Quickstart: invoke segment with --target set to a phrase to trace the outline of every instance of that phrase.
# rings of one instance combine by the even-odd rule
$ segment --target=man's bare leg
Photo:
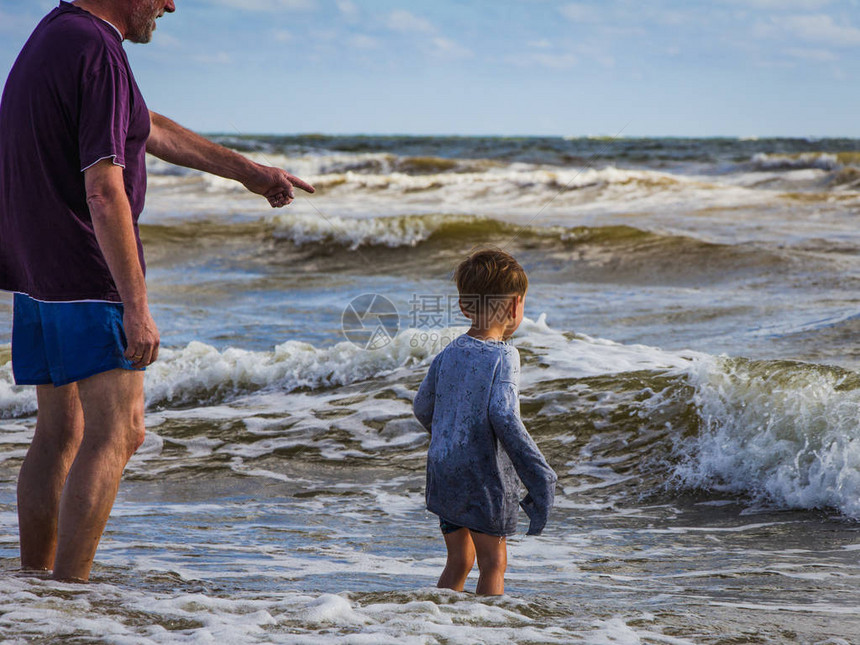
[[[128,461],[144,440],[143,372],[118,369],[93,376],[78,383],[78,391],[85,422],[84,435],[76,458],[70,469],[60,503],[57,550],[54,572],[55,579],[81,581],[88,580],[96,550],[105,527],[117,493],[122,473]]]
[[[53,569],[57,538],[57,524],[61,495],[69,470],[78,451],[83,435],[84,421],[76,384],[56,388],[51,385],[37,386],[38,412],[35,434],[19,474],[17,494],[21,556],[22,569],[47,570]]]

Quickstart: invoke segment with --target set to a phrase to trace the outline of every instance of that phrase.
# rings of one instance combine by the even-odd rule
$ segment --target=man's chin
[[[145,44],[151,42],[153,34],[154,28],[146,30],[145,32],[134,34],[128,34],[126,39],[133,43],[140,44]]]

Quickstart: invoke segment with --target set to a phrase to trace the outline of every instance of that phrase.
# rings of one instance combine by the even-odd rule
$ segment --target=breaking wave
[[[860,165],[860,153],[852,152],[836,152],[832,153],[818,152],[805,152],[803,153],[784,154],[778,153],[758,153],[752,157],[751,163],[759,170],[775,171],[784,170],[815,169],[830,171],[839,170],[844,167]]]
[[[860,375],[840,368],[786,361],[756,361],[619,343],[553,330],[544,319],[526,320],[514,339],[523,357],[523,415],[552,462],[568,464],[561,483],[588,495],[588,479],[601,470],[628,484],[636,481],[635,494],[642,495],[660,488],[681,493],[688,491],[735,495],[752,503],[792,509],[834,509],[850,518],[860,518]],[[163,350],[163,358],[147,372],[146,393],[149,410],[210,405],[263,391],[275,394],[336,388],[366,381],[370,385],[359,405],[379,390],[395,383],[416,387],[431,357],[464,329],[450,328],[433,335],[412,329],[400,333],[384,349],[366,350],[345,341],[323,349],[306,343],[286,342],[265,352],[215,348],[195,341],[181,348]],[[36,408],[33,389],[12,387],[9,362],[0,367],[0,417],[30,416]],[[325,434],[309,441],[338,441],[335,435]],[[404,423],[410,418],[408,408],[403,407]]]

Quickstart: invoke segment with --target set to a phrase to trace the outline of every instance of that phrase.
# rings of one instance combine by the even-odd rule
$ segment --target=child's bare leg
[[[437,588],[445,588],[463,592],[465,582],[475,562],[475,547],[470,532],[466,527],[444,535],[448,554],[445,568],[437,584]]]
[[[477,595],[504,595],[504,578],[507,562],[506,541],[505,537],[494,536],[481,533],[471,532],[471,536],[477,556],[478,565],[480,570],[480,574],[476,590]]]

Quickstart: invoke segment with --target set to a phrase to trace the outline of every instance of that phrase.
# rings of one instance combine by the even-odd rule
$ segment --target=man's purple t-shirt
[[[71,4],[62,1],[36,28],[10,71],[0,105],[0,289],[24,293],[41,301],[101,300],[119,302],[120,297],[96,238],[87,202],[83,171],[104,158],[124,167],[124,183],[131,207],[141,267],[145,265],[136,222],[144,206],[146,186],[145,148],[150,129],[150,115],[130,69],[120,35],[110,24]]]

